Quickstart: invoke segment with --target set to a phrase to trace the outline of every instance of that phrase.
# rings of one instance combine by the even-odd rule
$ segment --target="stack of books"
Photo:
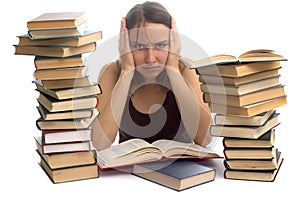
[[[37,109],[41,117],[36,120],[36,124],[41,133],[40,135],[35,137],[37,147],[37,151],[40,157],[40,165],[54,183],[72,181],[99,177],[99,173],[95,157],[95,153],[91,147],[92,124],[99,113],[96,108],[97,102],[97,95],[101,95],[101,87],[97,84],[91,83],[86,73],[87,68],[84,63],[84,56],[96,49],[96,41],[102,39],[101,31],[91,31],[86,28],[87,18],[84,12],[63,12],[59,13],[45,13],[27,22],[28,33],[18,37],[19,39],[19,44],[15,46],[15,54],[35,56],[34,62],[35,70],[33,73],[36,90],[39,95],[37,99]]]
[[[271,50],[261,49],[246,52],[238,57],[230,55],[217,55],[207,59],[202,59],[195,62],[187,61],[183,57],[182,62],[186,63],[191,62],[187,66],[194,68],[199,76],[200,86],[203,93],[203,98],[205,102],[209,104],[211,112],[215,114],[214,123],[211,127],[211,136],[223,137],[224,154],[225,158],[224,163],[226,169],[224,172],[224,177],[230,179],[268,181],[273,181],[275,178],[283,159],[280,151],[274,145],[274,141],[275,127],[279,125],[279,114],[275,109],[286,104],[286,96],[283,85],[281,85],[279,80],[280,76],[281,61],[287,61],[284,57]]]

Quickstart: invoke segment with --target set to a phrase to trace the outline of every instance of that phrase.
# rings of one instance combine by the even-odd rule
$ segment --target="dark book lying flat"
[[[178,191],[193,187],[194,186],[212,181],[215,179],[216,170],[202,165],[198,163],[186,160],[175,160],[177,161],[156,162],[134,165],[133,170],[133,174],[137,176],[151,181]]]

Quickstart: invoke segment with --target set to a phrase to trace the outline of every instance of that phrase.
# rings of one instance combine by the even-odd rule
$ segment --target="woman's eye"
[[[168,45],[165,43],[159,43],[155,45],[157,47],[155,48],[161,49],[166,47]]]
[[[134,47],[136,49],[144,49],[145,47],[145,45],[141,44],[135,44]]]

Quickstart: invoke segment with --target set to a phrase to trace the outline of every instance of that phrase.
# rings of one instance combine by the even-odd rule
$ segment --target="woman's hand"
[[[121,25],[119,39],[119,47],[120,59],[122,67],[122,72],[126,73],[127,72],[133,70],[134,70],[135,66],[133,57],[130,46],[129,41],[128,29],[126,27],[126,21],[124,17],[123,17],[121,21]]]
[[[179,71],[179,59],[181,47],[181,43],[179,37],[179,35],[177,29],[176,23],[174,18],[172,18],[171,24],[172,26],[170,30],[170,32],[169,53],[167,63],[167,67],[171,68],[174,70]]]

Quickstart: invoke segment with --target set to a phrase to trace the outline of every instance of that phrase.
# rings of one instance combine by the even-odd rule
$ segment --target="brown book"
[[[272,159],[276,157],[276,150],[273,146],[272,148],[226,148],[223,150],[225,158],[228,159]]]
[[[94,107],[92,114],[92,116],[88,118],[82,118],[66,120],[44,120],[41,118],[36,121],[36,126],[37,124],[38,129],[43,130],[68,130],[81,129],[85,129],[89,128],[98,115],[99,113],[97,109],[95,108]]]
[[[86,76],[87,67],[83,66],[85,67],[71,67],[67,68],[51,69],[47,69],[35,70],[33,74],[35,80],[50,80],[67,79],[82,78]]]
[[[277,54],[274,50],[264,49],[255,49],[257,50],[252,50],[245,52],[239,56],[237,57],[233,55],[225,54],[219,54],[199,59],[200,60],[193,61],[185,57],[180,57],[180,62],[184,63],[187,67],[192,68],[196,68],[197,71],[203,69],[207,66],[219,65],[223,64],[234,63],[239,63],[260,62],[279,61],[283,61],[287,60],[281,55]],[[201,74],[203,73],[198,73]]]
[[[286,96],[282,96],[277,98],[249,105],[241,107],[237,107],[210,103],[209,106],[212,113],[224,114],[229,115],[233,115],[245,117],[251,117],[256,115],[279,107],[287,104],[287,101]]]
[[[36,100],[50,112],[55,112],[68,111],[75,110],[88,109],[95,108],[97,104],[97,100],[98,101],[96,96],[87,97],[72,99],[62,100],[58,100],[49,96],[40,93],[38,99]]]
[[[101,94],[101,90],[99,85],[97,84],[92,85],[90,86],[78,87],[74,88],[58,89],[47,89],[43,86],[41,81],[38,80],[34,81],[34,82],[37,88],[37,91],[48,95],[56,99],[61,100],[75,98],[88,96],[92,96],[96,95]]]
[[[40,165],[45,172],[53,183],[61,183],[65,182],[81,180],[94,178],[98,178],[99,176],[99,172],[97,164],[93,164],[76,166],[61,168],[51,169],[47,163],[41,157]]]
[[[81,24],[87,21],[87,16],[85,12],[57,12],[53,13],[44,13],[34,18],[27,22],[27,26],[28,30],[33,30],[52,29],[73,28],[77,27]]]
[[[87,129],[83,129],[63,130],[57,130],[59,129],[53,130],[48,130],[42,131],[42,138],[43,144],[47,144],[64,143],[74,142],[83,141],[87,141],[92,140],[92,129],[93,128],[89,127]]]
[[[84,65],[84,56],[83,58],[81,54],[74,56],[62,58],[50,57],[39,56],[35,56],[34,63],[37,70],[46,69],[66,68],[73,67],[83,67]]]
[[[260,137],[256,139],[240,138],[236,138],[224,137],[222,142],[224,147],[227,148],[270,148],[274,146],[275,142],[275,129],[272,129],[268,131]]]
[[[220,65],[216,65],[205,67],[200,68],[196,68],[198,74],[203,75],[210,75],[226,77],[232,77],[236,78],[245,76],[265,71],[273,70],[281,68],[281,64],[280,61],[267,61],[265,62],[261,62],[241,63],[234,64]]]
[[[281,97],[281,96],[285,96],[285,93],[284,86],[279,84],[273,87],[270,87],[265,89],[259,90],[249,93],[237,96],[235,95],[217,94],[209,93],[205,93],[203,94],[203,98],[204,102],[208,103],[223,104],[223,105],[241,107],[261,102]]]
[[[259,114],[252,117],[243,117],[231,115],[217,114],[215,115],[214,120],[214,121],[216,125],[239,126],[260,126],[264,125],[267,120],[275,113],[275,110],[271,110]]]
[[[93,109],[87,109],[73,110],[57,112],[49,112],[45,107],[40,104],[39,105],[37,108],[40,115],[43,120],[58,120],[73,119],[84,118],[88,118],[92,116]]]
[[[218,84],[230,85],[234,85],[235,86],[244,84],[261,80],[263,79],[275,77],[279,75],[279,69],[274,69],[276,70],[270,70],[257,73],[248,75],[241,77],[226,77],[210,75],[199,74],[199,81],[203,83]]]
[[[89,76],[84,76],[80,78],[77,78],[64,79],[50,80],[41,80],[43,86],[47,89],[57,89],[68,88],[72,88],[88,86],[92,85],[88,77]]]
[[[268,88],[272,87],[277,86],[280,84],[279,80],[279,76],[271,78],[265,79],[264,79],[257,81],[240,85],[236,86],[225,85],[211,84],[206,84],[204,83],[200,85],[200,89],[201,89],[203,93],[216,94],[239,96],[251,93]]]
[[[14,45],[15,47],[15,54],[18,55],[32,55],[39,56],[58,57],[67,57],[85,53],[94,51],[96,48],[96,43],[94,42],[92,43],[86,44],[78,47],[54,46],[39,46],[19,45]]]
[[[207,167],[198,163],[186,160],[178,160],[174,161],[159,162],[145,163],[147,164],[134,165],[133,174],[137,176],[172,189],[179,191],[193,187],[197,185],[207,183],[215,179],[216,171],[215,169]]]
[[[228,159],[224,160],[224,166],[227,168],[225,169],[234,170],[275,170],[279,167],[278,164],[278,160],[282,159],[281,152],[280,152],[277,150],[274,158],[268,159]]]
[[[65,167],[78,166],[82,165],[95,164],[96,162],[95,156],[95,152],[93,151],[81,151],[73,152],[61,153],[43,154],[43,150],[41,142],[36,140],[37,151],[40,156],[43,157],[44,161],[48,164],[51,169],[61,168]]]
[[[19,41],[18,45],[40,46],[73,46],[77,47],[90,43],[97,41],[102,39],[102,32],[100,31],[85,31],[83,34],[75,37],[61,37],[61,35],[57,35],[60,37],[58,38],[42,39],[34,40],[30,38],[28,34],[18,36]]]
[[[256,139],[258,138],[279,124],[279,115],[278,113],[274,113],[262,126],[231,126],[215,125],[211,125],[210,132],[212,136],[221,137],[228,137],[243,138]]]

